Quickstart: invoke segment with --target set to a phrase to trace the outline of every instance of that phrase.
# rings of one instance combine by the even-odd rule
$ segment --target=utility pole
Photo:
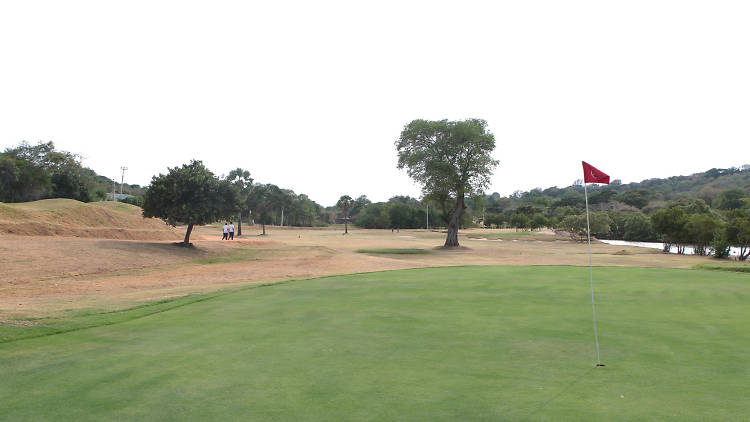
[[[120,168],[122,172],[121,180],[120,193],[122,196],[123,190],[124,179],[124,175],[125,171],[129,168],[123,166],[123,167]]]
[[[487,227],[485,213],[485,207],[483,207],[483,227]]]
[[[430,231],[429,230],[429,205],[427,205],[427,209],[426,224],[426,230]]]
[[[284,216],[284,209],[282,206],[281,215],[281,224],[280,224],[283,228]]]

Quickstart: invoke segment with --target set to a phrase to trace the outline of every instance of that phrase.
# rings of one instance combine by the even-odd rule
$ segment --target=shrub
[[[726,235],[723,230],[715,232],[713,240],[711,242],[710,249],[712,254],[715,258],[720,259],[727,258],[729,255],[731,246],[728,240]]]

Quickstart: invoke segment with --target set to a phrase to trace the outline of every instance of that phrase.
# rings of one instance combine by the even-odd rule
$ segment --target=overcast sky
[[[332,205],[341,194],[364,195],[377,202],[398,194],[419,195],[419,190],[397,166],[394,143],[404,125],[414,119],[485,118],[498,143],[494,156],[501,161],[488,192],[507,194],[536,187],[566,186],[581,177],[581,159],[626,182],[677,175],[750,163],[750,2],[742,1],[465,1],[292,2],[98,1],[7,1],[0,4],[0,149],[25,141],[54,141],[58,148],[84,155],[84,164],[104,176],[120,178],[120,166],[128,166],[125,182],[147,185],[153,175],[196,158],[219,175],[239,166],[249,170],[257,182],[272,183],[306,194],[323,205]]]

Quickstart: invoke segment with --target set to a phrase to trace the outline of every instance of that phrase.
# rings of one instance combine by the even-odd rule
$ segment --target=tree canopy
[[[398,168],[407,170],[407,174],[421,185],[423,195],[437,203],[445,216],[450,215],[445,247],[459,247],[457,235],[461,217],[466,207],[465,196],[480,196],[489,185],[492,172],[499,162],[490,156],[495,147],[494,135],[487,130],[487,122],[480,119],[471,119],[460,121],[431,121],[419,119],[407,124],[395,144],[398,155]],[[453,212],[449,214],[449,207],[453,208]]]
[[[203,225],[228,216],[234,211],[237,201],[237,191],[228,180],[220,180],[198,160],[192,160],[189,164],[185,164],[181,167],[169,168],[167,175],[161,174],[153,177],[150,186],[145,190],[143,206],[143,216],[161,218],[168,224],[175,226],[181,223],[187,224],[187,229],[183,244],[188,247],[190,235],[194,225]]]

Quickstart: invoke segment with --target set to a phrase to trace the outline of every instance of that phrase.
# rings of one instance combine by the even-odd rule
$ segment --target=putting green
[[[248,289],[118,324],[0,344],[0,419],[12,420],[472,420],[745,420],[750,411],[749,393],[750,348],[750,277],[746,274],[713,271],[629,268],[595,268],[601,351],[605,367],[596,369],[587,267],[456,267],[384,272],[316,279]]]

